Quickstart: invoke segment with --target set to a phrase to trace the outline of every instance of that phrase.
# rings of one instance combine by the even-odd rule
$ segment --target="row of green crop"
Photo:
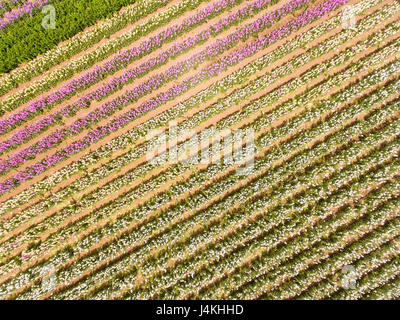
[[[55,21],[56,22],[55,29],[44,29],[42,26],[43,14],[38,14],[31,17],[27,16],[17,21],[8,27],[5,31],[0,34],[0,53],[3,57],[0,61],[0,73],[5,73],[10,71],[23,62],[28,61],[45,52],[50,49],[54,48],[58,43],[71,37],[85,28],[94,24],[99,20],[108,17],[113,13],[125,6],[134,2],[133,0],[77,0],[73,2],[66,0],[61,0],[52,4],[56,12]]]
[[[131,219],[127,220],[128,221]]]

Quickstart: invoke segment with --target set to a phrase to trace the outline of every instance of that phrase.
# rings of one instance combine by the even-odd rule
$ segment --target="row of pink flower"
[[[236,64],[265,47],[297,30],[301,27],[314,20],[335,9],[339,6],[347,2],[349,0],[327,0],[327,1],[313,8],[309,8],[305,12],[286,24],[276,29],[260,39],[254,41],[242,48],[235,51],[224,58],[183,81],[167,91],[116,118],[111,120],[104,126],[99,127],[93,130],[80,140],[73,143],[61,150],[54,153],[43,160],[31,166],[0,184],[0,194],[43,172],[55,164],[66,159],[72,155],[89,146],[116,130],[121,128],[141,115],[163,103],[180,95],[192,87],[206,79],[215,76],[230,66]],[[239,34],[242,38],[247,34],[251,34],[256,32],[258,23],[247,25],[244,29],[241,29]],[[127,103],[136,95],[135,91],[129,91],[124,98],[119,98]],[[220,41],[222,45],[226,41]],[[296,0],[296,2],[301,2],[301,0]]]
[[[73,104],[62,108],[55,113],[45,117],[26,127],[13,134],[10,138],[0,143],[0,154],[27,140],[34,135],[43,131],[50,126],[64,117],[72,116],[80,109],[88,106],[93,99],[100,100],[112,92],[123,87],[128,82],[134,79],[142,76],[154,68],[167,62],[170,58],[174,57],[188,49],[193,48],[199,43],[204,41],[215,35],[225,27],[241,21],[245,17],[254,12],[267,6],[272,0],[255,0],[212,25],[194,36],[190,36],[181,42],[178,42],[158,55],[157,57],[151,58],[140,65],[124,72],[124,74],[111,80],[98,89],[87,94],[79,99]],[[227,0],[215,2],[212,7],[225,7]],[[225,3],[221,6],[221,2]],[[202,15],[207,17],[208,15]]]
[[[5,13],[3,15],[0,19],[0,29],[4,28],[8,25],[12,23],[22,17],[26,15],[28,15],[32,16],[34,11],[42,7],[50,1],[48,0],[29,0],[24,3],[19,7],[12,9],[12,10]]]
[[[78,91],[83,89],[99,81],[108,75],[124,67],[129,63],[148,54],[153,50],[161,46],[164,42],[172,40],[176,37],[189,29],[194,25],[204,22],[207,18],[216,13],[221,12],[226,9],[228,5],[233,5],[242,0],[216,0],[214,3],[198,11],[193,15],[182,22],[166,28],[153,37],[142,41],[140,45],[126,49],[109,61],[104,63],[100,66],[97,66],[83,75],[79,78],[73,80],[60,89],[47,96],[32,102],[24,109],[12,115],[8,118],[0,121],[0,134],[12,128],[41,111],[45,108],[61,101],[67,97],[73,95]]]
[[[127,95],[117,98],[110,102],[105,104],[91,112],[86,116],[73,122],[69,127],[58,130],[31,146],[19,152],[0,164],[0,173],[4,173],[12,168],[17,166],[25,160],[33,158],[38,154],[51,148],[58,144],[61,140],[68,136],[72,136],[79,133],[86,127],[102,119],[110,116],[127,103],[135,101],[144,95],[160,87],[167,82],[189,70],[189,69],[211,57],[217,56],[231,47],[241,39],[244,40],[241,31],[246,29],[244,27],[227,36],[224,40],[216,41],[205,49],[182,62],[170,67],[166,72],[157,75],[141,83],[133,90],[135,96],[129,96],[128,101],[126,99]],[[265,14],[261,20],[257,20],[247,25],[256,24],[256,29],[252,32],[257,32],[263,29],[275,19],[277,19],[308,3],[311,0],[305,0],[297,1],[293,1],[270,13]],[[57,115],[52,115],[50,120],[48,121],[57,121]],[[138,73],[131,73],[130,77],[136,77]],[[246,39],[250,34],[245,34]],[[107,88],[113,90],[112,86]],[[44,126],[48,123],[41,123]],[[123,78],[127,81],[129,78]]]
[[[0,13],[3,14],[4,12],[8,12],[15,8],[16,6],[21,5],[27,1],[29,0],[8,0],[4,1],[0,0]]]

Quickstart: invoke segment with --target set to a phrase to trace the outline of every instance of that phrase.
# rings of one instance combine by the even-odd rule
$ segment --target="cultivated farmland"
[[[400,8],[399,0],[76,0],[0,0],[0,268],[0,299],[400,299]]]

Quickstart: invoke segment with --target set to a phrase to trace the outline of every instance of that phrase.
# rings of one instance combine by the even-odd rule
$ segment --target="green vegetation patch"
[[[59,43],[73,36],[87,27],[93,25],[99,20],[107,18],[125,6],[134,3],[136,0],[61,0],[50,3],[55,8],[56,18],[55,16],[56,25],[55,29],[44,29],[42,26],[42,21],[48,13],[39,12],[32,17],[28,16],[12,24],[4,30],[0,31],[0,54],[2,58],[0,61],[0,73],[6,73],[13,69],[22,63],[30,60],[50,49],[54,48]]]

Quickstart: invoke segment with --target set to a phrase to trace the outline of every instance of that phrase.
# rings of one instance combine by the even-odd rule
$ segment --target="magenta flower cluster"
[[[328,0],[315,7],[307,9],[304,13],[289,22],[257,40],[253,41],[244,47],[235,51],[194,75],[186,79],[165,92],[116,118],[111,120],[105,125],[97,128],[91,131],[83,138],[54,153],[43,160],[38,162],[0,184],[0,194],[29,179],[43,172],[56,163],[63,160],[81,150],[91,145],[112,132],[121,128],[139,116],[165,102],[178,96],[192,87],[206,79],[215,76],[230,66],[236,64],[276,41],[288,35],[308,23],[322,16],[348,1],[349,0]],[[265,15],[254,22],[242,28],[224,40],[218,41],[219,45],[225,47],[227,42],[236,41],[257,32],[263,24],[267,25],[274,20],[277,14],[284,10],[288,10],[292,5],[292,9],[296,7],[304,1],[300,0],[296,0],[289,3],[287,9],[279,8],[277,12]],[[137,88],[128,92],[123,96],[113,102],[118,103],[127,104],[140,94]],[[209,54],[212,54],[217,47],[209,50]],[[154,78],[153,82],[157,85],[158,79]],[[151,85],[147,84],[148,89]]]
[[[0,19],[0,29],[4,28],[8,25],[12,23],[22,17],[29,14],[31,17],[36,9],[38,9],[42,7],[50,1],[48,0],[28,0],[20,6],[11,10],[12,11],[5,12],[1,18]]]

